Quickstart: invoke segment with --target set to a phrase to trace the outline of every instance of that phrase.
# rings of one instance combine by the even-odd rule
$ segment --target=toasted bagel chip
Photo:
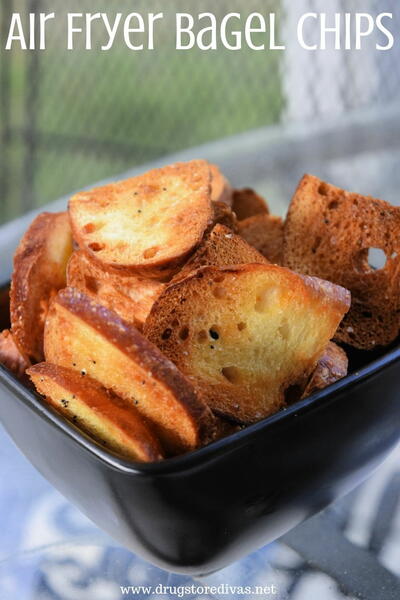
[[[398,337],[400,330],[400,209],[380,200],[348,192],[326,183],[311,175],[305,175],[301,181],[292,200],[285,225],[283,261],[286,266],[304,274],[322,277],[349,289],[352,294],[352,307],[344,319],[336,335],[336,339],[361,349],[372,349],[377,346],[386,346]],[[385,265],[377,269],[369,264],[369,249],[375,249],[385,257]]]
[[[273,264],[282,264],[283,240],[284,224],[282,218],[267,214],[260,214],[248,218],[239,222],[238,227],[238,233],[252,246],[256,249]]]
[[[168,454],[177,454],[196,448],[211,440],[213,433],[213,416],[207,405],[200,400],[190,383],[166,357],[137,330],[108,309],[74,288],[66,288],[60,292],[52,302],[46,323],[45,334],[45,352],[46,360],[55,364],[75,369],[90,376],[125,400],[134,404],[143,417],[148,421]]]
[[[108,267],[154,277],[167,276],[169,270],[183,261],[200,242],[207,228],[213,222],[213,211],[211,197],[211,176],[209,163],[203,161],[194,161],[187,163],[180,163],[151,171],[137,177],[76,194],[69,202],[69,209],[74,236],[80,247]]]
[[[280,409],[284,404],[284,392],[290,386],[306,382],[350,304],[350,294],[343,288],[315,278],[300,276],[286,269],[271,264],[252,264],[227,267],[202,267],[182,281],[171,285],[163,292],[153,306],[144,328],[145,335],[185,374],[206,399],[214,412],[245,424],[257,421]]]
[[[163,458],[162,450],[157,439],[133,405],[124,401],[111,392],[106,390],[94,380],[71,369],[44,362],[29,368],[28,373],[38,392],[44,396],[46,402],[80,429],[94,438],[101,445],[127,458],[139,461],[148,462],[156,461]]]
[[[348,358],[346,352],[333,342],[329,342],[318,362],[316,367],[302,395],[302,398],[306,398],[315,392],[325,388],[346,376],[348,372]]]
[[[32,223],[21,240],[14,257],[14,268],[12,278],[10,294],[10,307],[12,331],[15,341],[24,357],[31,362],[37,362],[43,360],[43,336],[44,324],[49,302],[52,296],[60,289],[66,286],[66,266],[72,251],[72,237],[67,213],[41,213]]]
[[[228,206],[228,207],[232,207],[233,197],[233,190],[229,182],[217,166],[210,164],[211,178],[211,197],[212,201],[217,202],[221,202]]]
[[[238,423],[234,423],[219,416],[216,416],[216,439],[222,439],[229,436],[234,434],[242,430],[243,426],[239,425]]]
[[[206,236],[212,229],[216,224],[221,224],[236,232],[237,230],[237,219],[235,214],[227,205],[222,202],[213,202],[213,220],[211,224],[205,233]]]
[[[257,263],[264,264],[268,263],[267,259],[258,252],[255,248],[251,246],[241,237],[237,235],[224,225],[217,224],[205,238],[195,253],[182,268],[172,281],[174,283],[186,277],[198,268],[211,265],[218,266],[226,266],[238,264]]]
[[[246,188],[238,190],[234,190],[233,197],[232,209],[235,213],[239,221],[261,214],[269,214],[269,210],[268,205],[265,199],[250,188]]]
[[[99,303],[116,312],[121,318],[141,330],[154,302],[163,289],[164,285],[156,280],[127,275],[111,273],[103,268],[100,262],[92,260],[84,251],[77,251],[72,254],[67,267],[67,287],[74,287],[97,299]]]
[[[9,330],[5,330],[0,333],[0,363],[2,364],[15,374],[17,378],[21,379],[24,377],[26,369],[31,365],[22,354],[16,344],[12,334]]]

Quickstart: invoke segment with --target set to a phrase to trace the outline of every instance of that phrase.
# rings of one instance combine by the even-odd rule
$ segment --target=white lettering
[[[304,36],[304,29],[306,21],[311,18],[318,19],[317,13],[305,13],[299,20],[297,30],[298,40],[302,48],[306,50],[317,50],[317,44],[312,45],[308,45],[305,41]]]
[[[116,36],[119,25],[122,18],[122,13],[117,13],[114,21],[112,25],[109,20],[107,13],[102,13],[102,18],[109,38],[107,44],[101,46],[101,51],[107,51],[113,46]]]
[[[224,47],[230,50],[236,51],[241,49],[241,33],[237,31],[231,31],[231,34],[235,41],[234,45],[228,41],[227,36],[228,23],[233,19],[240,19],[241,17],[240,13],[230,13],[225,15],[221,22],[221,40]]]
[[[176,50],[185,50],[193,48],[195,44],[196,39],[194,34],[192,30],[194,25],[194,19],[191,14],[185,13],[176,13]],[[185,46],[182,40],[182,34],[187,34],[188,38],[188,42]],[[184,25],[184,20],[186,20],[186,28]]]
[[[215,15],[211,13],[201,13],[199,16],[199,20],[205,19],[209,19],[210,25],[206,27],[199,31],[197,38],[197,43],[198,47],[202,50],[217,50],[217,21]],[[208,33],[210,37],[208,44],[203,40]]]
[[[253,13],[246,19],[245,33],[245,37],[248,47],[256,51],[263,50],[265,49],[265,43],[260,44],[256,45],[253,41],[253,37],[252,37],[254,33],[266,33],[266,24],[265,20],[261,14],[257,13]],[[258,22],[258,27],[252,24],[256,19]]]
[[[74,26],[74,20],[78,18],[82,19],[83,15],[82,13],[68,13],[67,18],[67,50],[74,50],[74,33],[82,33],[82,28]]]
[[[384,46],[380,44],[376,45],[377,50],[383,51],[390,50],[394,45],[394,37],[392,33],[381,23],[384,18],[393,19],[392,13],[382,13],[378,15],[376,23],[379,30],[384,34],[387,39],[387,44]]]
[[[10,50],[14,41],[19,42],[22,50],[26,50],[27,46],[24,34],[20,13],[13,13],[10,25],[9,32],[5,48],[6,50]]]
[[[374,20],[370,14],[366,13],[356,13],[356,33],[355,31],[356,40],[355,49],[360,50],[362,45],[361,42],[362,38],[368,36],[373,32],[374,28]],[[365,30],[362,26],[363,20],[367,26]]]
[[[341,13],[335,13],[335,24],[332,28],[327,26],[327,17],[326,13],[322,13],[321,17],[320,36],[321,34],[320,43],[320,50],[326,50],[326,43],[327,33],[335,33],[335,50],[340,50],[341,42]]]

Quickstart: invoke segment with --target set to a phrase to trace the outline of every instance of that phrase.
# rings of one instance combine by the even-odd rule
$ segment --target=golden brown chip
[[[263,214],[269,214],[269,209],[266,200],[250,188],[246,188],[239,190],[234,190],[232,209],[235,213],[239,221],[243,220],[256,215]]]
[[[29,368],[28,374],[39,393],[43,395],[47,403],[82,430],[94,438],[104,447],[133,460],[148,462],[160,460],[163,456],[159,442],[133,405],[125,402],[114,394],[106,390],[90,377],[81,375],[77,371],[48,363],[41,363]]]
[[[15,253],[10,298],[10,305],[12,332],[19,349],[26,358],[33,362],[37,362],[43,359],[43,334],[44,324],[50,300],[55,293],[66,285],[66,266],[72,251],[72,237],[67,213],[42,213],[33,222],[24,235]]]
[[[283,406],[285,389],[292,385],[305,383],[315,367],[318,360],[350,305],[350,295],[346,290],[329,282],[296,274],[284,268],[269,264],[250,264],[228,267],[202,267],[184,279],[167,287],[155,303],[145,324],[144,333],[190,380],[198,391],[203,394],[213,411],[242,423],[252,423],[273,413]]]
[[[101,264],[88,257],[84,251],[76,251],[70,258],[67,269],[67,286],[79,289],[97,300],[108,308],[114,311],[124,320],[141,329],[148,315],[155,300],[165,285],[153,279],[148,279],[135,276],[111,273],[103,268]]]
[[[274,264],[282,264],[282,259],[283,245],[284,225],[283,220],[279,217],[267,214],[260,214],[246,219],[238,223],[238,232],[250,245],[254,247],[265,257]]]
[[[345,191],[324,182],[308,174],[301,181],[291,203],[285,225],[283,261],[285,265],[301,273],[322,277],[349,289],[352,294],[352,307],[344,319],[336,335],[336,339],[361,349],[368,349],[389,344],[398,337],[400,329],[400,209],[380,200]],[[385,266],[375,270],[369,263],[369,252],[373,248],[385,257]]]
[[[23,378],[26,370],[31,365],[20,352],[10,331],[8,330],[3,330],[0,335],[0,363],[7,367],[11,371],[19,378]]]
[[[212,201],[217,202],[221,202],[228,206],[228,207],[232,207],[233,197],[233,190],[231,186],[228,181],[216,165],[210,165],[211,177],[211,197]]]
[[[109,268],[159,278],[181,263],[200,242],[205,232],[214,219],[211,197],[211,176],[209,163],[202,161],[192,161],[188,163],[179,163],[151,171],[137,177],[76,194],[69,202],[69,209],[74,236],[79,246]]]
[[[332,342],[329,342],[324,352],[318,362],[316,368],[309,381],[302,395],[302,398],[306,398],[315,392],[323,389],[346,376],[348,371],[348,359],[344,350]]]
[[[264,264],[268,262],[256,249],[251,246],[241,237],[235,234],[228,228],[218,223],[213,229],[208,236],[206,236],[196,252],[173,279],[172,284],[186,277],[200,267],[212,265],[217,266],[226,266],[239,264],[257,263]]]
[[[211,412],[196,394],[191,384],[163,354],[131,325],[119,318],[116,313],[97,303],[81,292],[72,288],[66,288],[59,293],[52,303],[47,319],[45,333],[45,350],[46,360],[52,363],[77,370],[81,373],[90,376],[128,402],[133,403],[141,414],[150,424],[168,453],[179,453],[194,449],[212,439],[214,421]]]

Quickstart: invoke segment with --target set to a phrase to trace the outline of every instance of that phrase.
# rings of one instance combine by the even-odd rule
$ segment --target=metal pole
[[[9,196],[10,190],[9,182],[10,164],[10,146],[12,142],[11,135],[11,105],[10,101],[11,87],[10,73],[11,71],[11,53],[3,51],[0,65],[0,126],[1,130],[0,137],[0,219],[4,220],[6,211],[8,211]],[[3,0],[3,6],[1,26],[1,39],[5,39],[8,32],[8,19],[12,12],[12,8],[13,0]]]
[[[25,97],[25,125],[24,130],[25,152],[25,158],[23,168],[23,180],[21,202],[21,211],[25,212],[33,208],[36,204],[35,183],[35,178],[37,155],[37,119],[40,82],[40,67],[39,50],[27,52],[26,92]],[[28,0],[28,13],[33,13],[37,15],[40,11],[40,6],[41,0]]]

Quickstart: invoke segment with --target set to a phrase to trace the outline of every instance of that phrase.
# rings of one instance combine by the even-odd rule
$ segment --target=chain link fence
[[[169,2],[156,0],[101,0],[2,0],[1,21],[1,40],[5,39],[12,12],[21,12],[27,22],[29,13],[56,12],[57,18],[48,30],[46,51],[1,51],[0,85],[1,164],[0,169],[0,221],[3,222],[62,195],[131,167],[179,150],[238,133],[283,122],[313,120],[370,105],[389,102],[400,90],[400,53],[304,52],[293,44],[293,27],[299,12],[324,10],[332,12],[356,10],[382,12],[382,3],[375,0],[332,0],[328,3],[317,0],[221,0],[173,0]],[[176,52],[174,44],[174,16],[179,11],[195,13],[212,12],[219,18],[230,12],[240,12],[243,18],[253,12],[277,12],[279,36],[287,43],[287,52],[257,52],[246,49],[236,52],[223,49],[206,52],[196,49],[186,52]],[[133,11],[144,14],[164,12],[164,19],[157,24],[157,48],[153,51],[132,52],[120,43],[107,52],[101,52],[101,30],[94,28],[92,52],[86,51],[82,43],[72,52],[66,51],[65,16],[67,12],[106,12],[111,16],[118,12],[126,15]],[[395,9],[395,0],[385,2],[385,10]]]

